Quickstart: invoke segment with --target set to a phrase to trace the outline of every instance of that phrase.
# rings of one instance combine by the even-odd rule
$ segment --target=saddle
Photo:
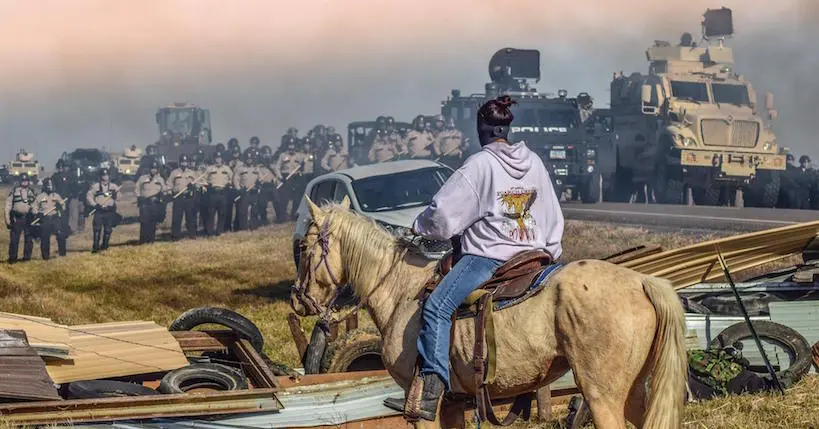
[[[554,258],[546,251],[532,250],[519,253],[499,267],[491,278],[482,284],[466,298],[453,317],[455,319],[475,317],[475,340],[473,352],[474,379],[476,387],[475,401],[480,418],[496,426],[509,426],[521,417],[525,420],[529,420],[534,392],[529,392],[516,397],[507,416],[501,420],[495,415],[487,387],[495,379],[496,351],[493,312],[522,302],[538,293],[544,287],[545,279],[560,268],[561,264],[552,264]],[[435,275],[424,288],[422,300],[426,298],[437,286],[440,281],[452,268],[454,259],[451,251],[438,264]],[[416,418],[406,409],[405,414],[411,419]]]

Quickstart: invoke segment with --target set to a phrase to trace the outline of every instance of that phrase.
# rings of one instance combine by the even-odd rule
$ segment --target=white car
[[[345,196],[350,197],[351,209],[359,214],[372,218],[394,235],[404,235],[411,226],[416,216],[422,212],[431,202],[433,197],[454,171],[450,168],[440,163],[427,160],[406,160],[359,166],[318,176],[308,183],[305,193],[315,203],[319,205],[326,202],[341,202]],[[303,195],[298,211],[297,225],[293,238],[294,260],[298,269],[299,251],[299,244],[312,220]],[[452,248],[450,242],[422,240],[421,245],[426,256],[433,259],[439,259]]]

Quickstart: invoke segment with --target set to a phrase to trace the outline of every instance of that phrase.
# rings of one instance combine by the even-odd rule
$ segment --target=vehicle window
[[[119,161],[121,165],[131,165],[131,160],[123,159],[122,159]]]
[[[339,203],[343,200],[345,196],[349,196],[346,186],[342,183],[338,182],[336,185],[335,189],[335,193],[333,199],[334,202]]]
[[[712,83],[712,90],[715,103],[723,103],[744,106],[749,106],[750,104],[747,87],[744,85],[737,85]]]
[[[440,167],[431,167],[417,170],[364,178],[352,182],[352,186],[361,210],[365,212],[376,212],[396,210],[407,208],[425,206],[430,204],[433,197],[452,173],[451,169]]]
[[[37,164],[35,163],[26,163],[23,165],[27,168],[36,168]]]
[[[22,168],[23,166],[23,164],[21,163],[12,163],[12,167],[18,168]]]
[[[316,184],[311,190],[310,199],[316,204],[321,205],[327,202],[332,202],[334,197],[336,182],[335,180],[328,180]]]
[[[538,112],[540,126],[549,129],[572,129],[577,127],[580,120],[578,111],[571,109],[540,109]]]
[[[709,103],[709,98],[706,83],[695,82],[671,81],[671,85],[672,95],[677,98],[683,100],[688,100]]]

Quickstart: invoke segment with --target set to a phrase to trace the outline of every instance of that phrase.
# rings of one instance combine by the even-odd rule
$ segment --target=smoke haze
[[[0,163],[10,159],[19,147],[32,150],[50,167],[62,151],[80,147],[104,147],[113,152],[135,143],[143,147],[158,137],[153,115],[159,106],[180,100],[210,108],[215,142],[236,136],[244,146],[252,134],[274,147],[287,126],[296,125],[302,134],[318,122],[331,125],[341,132],[348,122],[390,113],[399,120],[440,112],[440,103],[454,87],[468,93],[481,91],[486,80],[489,56],[502,47],[541,49],[542,80],[536,87],[542,92],[589,91],[600,107],[608,104],[608,85],[613,71],[647,71],[644,50],[656,39],[677,42],[683,30],[699,36],[702,14],[706,8],[731,7],[734,12],[736,69],[752,81],[758,93],[774,92],[780,117],[775,126],[780,145],[817,156],[812,136],[819,134],[816,110],[819,88],[814,72],[819,68],[819,6],[815,0],[731,0],[672,3],[643,0],[569,2],[550,0],[467,0],[391,2],[372,0],[301,0],[297,2],[190,0],[144,0],[133,2],[40,0],[36,2],[0,0],[0,22],[5,36],[0,42],[0,135]]]

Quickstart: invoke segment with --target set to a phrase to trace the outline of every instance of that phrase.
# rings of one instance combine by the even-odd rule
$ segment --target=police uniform
[[[259,174],[260,192],[258,198],[258,202],[256,205],[256,211],[254,215],[256,219],[257,225],[265,225],[268,223],[267,208],[268,204],[273,200],[276,188],[276,179],[271,169],[266,164],[262,164],[257,167]]]
[[[32,213],[33,205],[36,197],[34,191],[29,187],[23,187],[18,185],[13,188],[5,202],[5,209],[4,211],[5,223],[10,232],[9,255],[8,259],[9,263],[13,263],[17,261],[18,257],[19,243],[21,234],[24,240],[23,261],[30,261],[33,250],[33,239],[29,225],[33,218]]]
[[[94,208],[94,217],[92,222],[93,234],[93,239],[92,252],[104,250],[108,249],[111,234],[119,219],[116,209],[116,201],[118,197],[119,187],[109,181],[105,183],[100,182],[92,183],[86,195],[86,202],[89,206]],[[102,243],[100,246],[100,235],[102,235]]]
[[[382,134],[377,134],[373,142],[368,155],[369,162],[376,163],[390,161],[395,159],[399,153],[398,148],[394,143],[389,141],[387,136]]]
[[[321,161],[322,170],[326,172],[332,172],[348,168],[348,154],[341,149],[337,149],[335,146],[331,146],[324,155]]]
[[[441,132],[438,136],[434,149],[436,154],[439,158],[439,161],[454,169],[459,167],[463,159],[463,135],[459,130],[452,128],[448,128]]]
[[[227,188],[225,197],[227,205],[226,208],[223,229],[225,231],[235,230],[238,226],[238,222],[234,215],[235,204],[234,201],[238,194],[237,190],[232,186]],[[245,163],[237,157],[233,157],[227,164],[231,171],[235,172],[240,168],[244,167]]]
[[[205,227],[206,233],[211,236],[217,236],[222,232],[225,224],[224,219],[228,207],[228,203],[227,199],[233,174],[232,170],[227,165],[214,165],[209,166],[206,170],[205,182],[206,186],[205,197],[207,201],[207,205]]]
[[[411,130],[407,135],[406,141],[407,151],[407,156],[410,158],[430,158],[433,153],[432,151],[435,141],[431,133],[426,131]]]
[[[296,151],[292,152],[285,152],[280,155],[275,164],[273,173],[281,184],[281,186],[274,200],[277,223],[282,223],[288,221],[287,210],[287,206],[291,201],[293,205],[290,211],[291,218],[295,216],[296,211],[298,207],[298,197],[297,193],[298,185],[296,176],[307,164],[302,153]]]
[[[165,183],[159,174],[154,175],[146,174],[140,177],[136,183],[136,194],[139,206],[140,237],[139,243],[151,243],[155,241],[157,224],[164,220],[165,210],[165,205],[161,200],[162,194],[166,189]]]
[[[36,196],[34,202],[33,213],[39,219],[38,223],[40,230],[39,236],[40,240],[41,255],[43,260],[50,260],[50,243],[51,235],[55,235],[57,242],[59,255],[64,257],[67,253],[66,242],[66,236],[60,232],[62,225],[62,215],[66,207],[66,202],[61,195],[55,192],[49,193],[45,191]]]
[[[245,230],[255,228],[256,224],[255,220],[251,221],[251,212],[255,213],[255,207],[258,202],[259,184],[260,174],[258,168],[252,165],[245,165],[234,170],[233,179],[233,187],[236,188],[238,201],[236,203],[236,226],[235,230]]]
[[[189,168],[177,168],[171,172],[167,181],[166,188],[170,190],[175,197],[172,203],[172,217],[171,236],[173,240],[178,240],[182,238],[182,218],[185,217],[185,224],[188,235],[192,236],[196,235],[197,204],[195,187],[197,179],[200,174]]]

